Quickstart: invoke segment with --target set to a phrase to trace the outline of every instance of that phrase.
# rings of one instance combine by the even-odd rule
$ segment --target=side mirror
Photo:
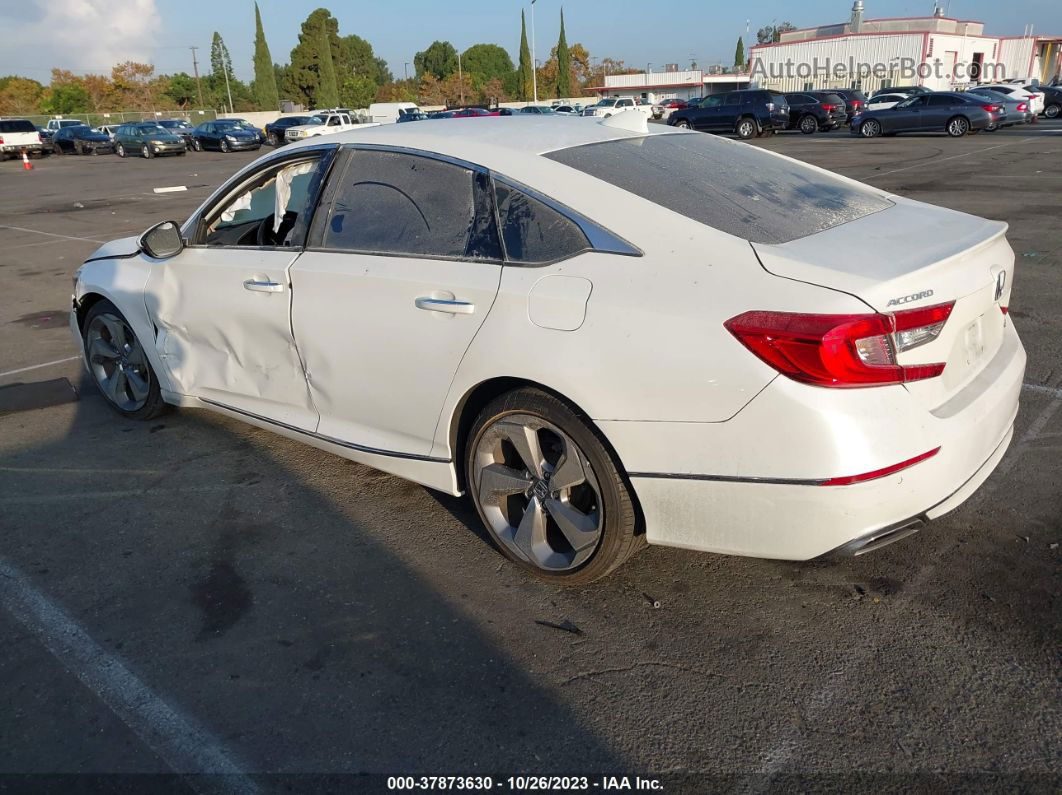
[[[178,225],[172,221],[164,221],[148,229],[141,237],[139,241],[140,250],[155,259],[164,259],[172,257],[180,253],[184,247],[184,242]]]

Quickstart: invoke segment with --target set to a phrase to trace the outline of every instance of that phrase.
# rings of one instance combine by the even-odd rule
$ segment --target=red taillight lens
[[[1022,102],[1017,105],[1017,111],[1021,112],[1025,112],[1027,108],[1027,107],[1026,103]]]
[[[837,106],[833,104],[827,103],[821,103],[821,107],[824,111],[829,112],[833,112]]]
[[[854,100],[851,102],[853,109],[858,109],[858,108],[863,106],[863,102],[858,100]]]
[[[942,448],[938,447],[920,455],[899,463],[873,471],[856,475],[829,478],[816,485],[825,486],[831,486],[850,485],[880,478],[896,473],[928,459],[937,454]]]
[[[752,352],[767,364],[793,380],[818,386],[842,388],[898,384],[939,376],[945,368],[945,363],[924,364],[905,366],[897,364],[896,354],[929,342],[938,336],[954,305],[950,303],[927,308],[904,311],[894,314],[824,315],[758,311],[747,312],[725,322],[725,327]]]
[[[990,112],[998,112],[1001,106],[990,104],[981,105],[983,110]]]

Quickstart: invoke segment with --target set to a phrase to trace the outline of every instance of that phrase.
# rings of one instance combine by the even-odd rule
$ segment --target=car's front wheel
[[[140,342],[124,317],[112,303],[106,300],[100,300],[90,308],[83,325],[83,338],[86,361],[93,379],[110,406],[119,413],[129,418],[143,420],[154,418],[167,409],[161,397],[158,381]]]
[[[116,147],[116,154],[121,158],[125,158],[126,154],[123,144],[118,143]]]
[[[192,146],[194,150],[198,152],[202,150],[202,142],[198,139],[194,139]]]
[[[141,156],[145,159],[149,159],[152,157],[152,153],[148,145],[144,144],[141,149]]]
[[[531,388],[515,390],[494,400],[481,411],[467,438],[465,469],[466,481],[478,513],[495,545],[505,556],[537,577],[563,585],[580,585],[604,577],[626,561],[643,544],[643,536],[637,534],[636,512],[625,477],[594,428],[565,403],[546,392]]]
[[[881,124],[877,120],[872,119],[862,122],[859,128],[859,132],[862,137],[871,138],[881,135],[882,131]]]
[[[689,121],[685,119],[681,119],[676,122],[674,126],[681,129],[692,129],[691,125]]]
[[[271,132],[268,137],[268,141],[271,146],[276,147],[280,145],[280,140],[276,133]]]
[[[219,147],[221,152],[225,153],[229,152],[230,148],[228,143],[223,137],[220,142]]]

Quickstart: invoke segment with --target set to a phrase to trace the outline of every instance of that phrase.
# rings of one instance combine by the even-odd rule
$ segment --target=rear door
[[[734,92],[725,96],[721,109],[713,118],[713,129],[717,131],[731,131],[735,128],[737,120],[741,113],[749,95],[744,92]]]
[[[944,131],[948,120],[963,110],[961,100],[950,94],[934,94],[927,97],[927,105],[922,114],[921,128],[928,131]]]
[[[468,164],[379,147],[350,149],[346,164],[334,171],[321,206],[316,213],[308,247],[292,268],[293,305],[292,328],[307,369],[312,397],[321,414],[319,434],[379,451],[412,457],[428,456],[442,405],[461,359],[490,310],[498,290],[502,259],[488,174]]]

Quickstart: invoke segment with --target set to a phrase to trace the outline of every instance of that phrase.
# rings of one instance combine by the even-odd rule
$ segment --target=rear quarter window
[[[779,244],[805,237],[893,206],[890,200],[870,189],[856,186],[795,161],[783,160],[747,144],[740,144],[700,133],[668,133],[585,145],[551,152],[544,156],[604,181],[710,227],[756,243]]]
[[[26,120],[0,120],[0,133],[36,133],[37,129],[30,121]]]

